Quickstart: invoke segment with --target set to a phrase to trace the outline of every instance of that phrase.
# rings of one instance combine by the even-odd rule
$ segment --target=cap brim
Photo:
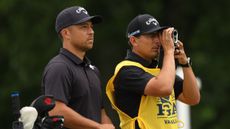
[[[94,15],[96,16],[90,16],[83,19],[75,23],[75,24],[79,24],[87,21],[91,21],[93,24],[97,24],[102,22],[103,20],[102,16],[98,15]]]
[[[93,24],[97,24],[102,22],[103,20],[102,16],[98,15],[94,15],[96,16],[92,16],[91,20]]]
[[[163,27],[158,27],[150,30],[146,32],[143,33],[146,34],[147,34],[161,31],[165,29],[169,28],[169,26],[161,26]]]

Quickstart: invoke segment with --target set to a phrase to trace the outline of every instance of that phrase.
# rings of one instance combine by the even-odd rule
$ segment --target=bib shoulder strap
[[[123,66],[135,66],[140,68],[147,72],[155,75],[159,73],[160,71],[160,69],[158,68],[149,68],[145,67],[139,63],[137,62],[126,60],[125,60],[121,62],[116,66],[114,74],[115,76]]]

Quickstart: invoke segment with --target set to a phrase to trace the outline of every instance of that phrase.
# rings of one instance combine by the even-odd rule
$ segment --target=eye
[[[154,38],[159,36],[159,34],[157,33],[153,33],[151,36],[151,38]]]
[[[83,28],[87,28],[89,26],[85,25],[80,26]]]

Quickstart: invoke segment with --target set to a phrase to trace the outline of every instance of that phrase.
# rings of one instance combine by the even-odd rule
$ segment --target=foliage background
[[[16,0],[1,0],[0,3],[0,94],[0,117],[0,129],[10,129],[12,120],[10,93],[16,90],[20,91],[21,97],[21,106],[29,105],[31,101],[40,95],[40,87],[42,72],[49,59],[58,53],[61,43],[54,29],[55,18],[59,11],[69,6],[78,5],[85,7],[91,15],[98,14],[104,16],[104,24],[95,25],[95,44],[94,49],[89,52],[88,55],[92,62],[98,66],[101,71],[103,87],[111,75],[116,64],[125,57],[126,49],[128,48],[127,41],[125,37],[126,26],[131,19],[138,14],[143,13],[149,13],[156,17],[162,25],[171,25],[178,29],[180,38],[184,42],[187,53],[193,58],[193,69],[197,76],[201,78],[202,82],[202,91],[201,89],[202,98],[201,103],[197,106],[192,107],[192,129],[227,129],[229,126],[228,121],[230,120],[229,103],[230,80],[229,77],[230,67],[228,66],[230,62],[229,48],[230,26],[230,1],[226,0],[211,1],[209,0],[195,0],[191,1],[177,0],[117,0],[115,1],[107,0]],[[106,107],[114,123],[118,126],[118,119],[116,114],[112,110],[108,103]]]

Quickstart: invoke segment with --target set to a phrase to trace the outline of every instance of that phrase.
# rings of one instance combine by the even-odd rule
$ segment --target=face
[[[72,25],[66,28],[67,30],[66,29],[67,37],[66,35],[67,40],[70,45],[68,46],[75,48],[73,49],[85,52],[89,50],[93,47],[94,37],[93,25],[91,21],[88,21],[83,23],[75,25]]]
[[[150,34],[144,34],[138,37],[132,37],[136,39],[134,39],[134,43],[132,43],[133,47],[133,51],[140,56],[145,59],[149,61],[151,61],[157,57],[158,57],[160,50],[160,46],[159,33],[152,33]]]

